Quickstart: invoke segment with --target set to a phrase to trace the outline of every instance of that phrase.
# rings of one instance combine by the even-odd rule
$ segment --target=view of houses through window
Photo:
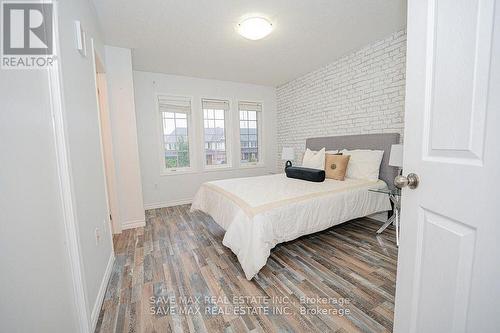
[[[165,153],[165,168],[185,168],[190,166],[189,153],[189,146],[187,122],[187,113],[167,112],[163,112],[164,143]]]
[[[241,163],[259,163],[259,134],[258,125],[259,113],[261,109],[261,105],[259,103],[241,102],[239,104],[240,126],[240,141],[241,159]]]
[[[205,161],[205,165],[209,166],[216,165],[228,165],[228,154],[226,148],[226,113],[229,109],[229,102],[221,100],[211,100],[203,99],[202,103],[204,122],[204,141]]]
[[[187,169],[191,167],[190,154],[190,140],[189,131],[191,115],[191,100],[183,97],[173,97],[158,95],[158,102],[162,123],[162,135],[164,163],[164,169],[174,171],[181,169]],[[204,165],[209,166],[230,166],[230,152],[227,135],[229,109],[229,100],[202,99],[204,152]],[[260,160],[260,140],[259,125],[262,107],[259,102],[238,102],[239,122],[240,156],[240,164],[257,164]]]
[[[190,153],[189,134],[188,129],[191,110],[191,100],[189,99],[180,97],[158,96],[158,104],[162,122],[162,133],[164,168],[172,170],[190,168]]]

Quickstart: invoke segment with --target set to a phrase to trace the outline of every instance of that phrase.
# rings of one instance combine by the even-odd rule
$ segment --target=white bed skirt
[[[384,188],[388,186],[382,181],[366,181],[352,180],[343,182],[328,180],[329,182],[322,185],[286,178],[283,174],[257,177],[225,180],[206,183],[201,186],[193,201],[191,210],[200,210],[210,215],[226,232],[222,243],[235,253],[248,280],[252,279],[266,263],[272,249],[276,244],[292,240],[304,235],[320,231],[355,218],[361,217],[392,209],[387,195],[368,191],[369,188]],[[267,188],[268,197],[261,192],[263,188]],[[298,190],[306,194],[298,196]],[[252,187],[256,190],[252,194]]]

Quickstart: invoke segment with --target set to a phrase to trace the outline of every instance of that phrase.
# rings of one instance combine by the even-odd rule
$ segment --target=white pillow
[[[325,170],[324,169],[325,161],[325,148],[324,148],[319,151],[312,151],[309,149],[307,149],[303,156],[302,167]]]
[[[347,178],[359,179],[378,180],[379,176],[380,165],[383,157],[384,151],[380,150],[347,150],[345,149],[341,151],[343,155],[351,155],[347,168],[346,175]]]

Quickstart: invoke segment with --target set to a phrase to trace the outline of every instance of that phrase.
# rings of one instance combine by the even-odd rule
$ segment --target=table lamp
[[[292,161],[295,159],[295,155],[294,148],[292,147],[283,147],[281,156],[282,160],[286,160],[286,163],[285,167],[289,167],[292,165]]]
[[[393,144],[391,147],[390,156],[388,164],[390,166],[399,167],[397,168],[402,168],[403,164],[403,144]]]

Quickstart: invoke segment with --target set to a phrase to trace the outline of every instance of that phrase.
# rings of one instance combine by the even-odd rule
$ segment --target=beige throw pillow
[[[346,172],[350,157],[349,155],[339,155],[327,154],[325,158],[325,170],[326,178],[328,178],[343,181],[345,177]]]

